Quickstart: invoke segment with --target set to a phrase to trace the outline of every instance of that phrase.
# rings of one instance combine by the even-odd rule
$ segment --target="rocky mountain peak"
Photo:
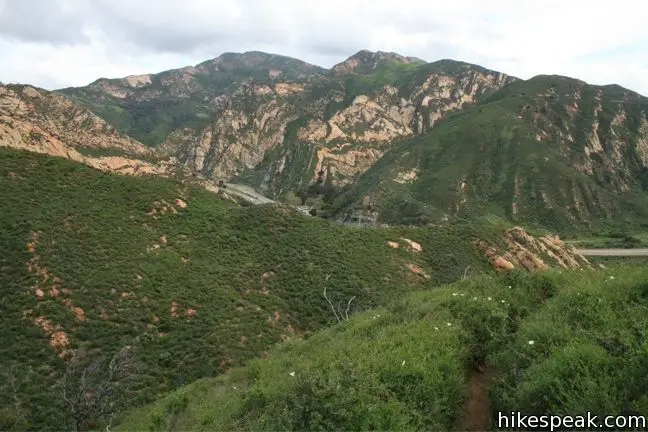
[[[196,66],[199,69],[218,71],[232,71],[245,72],[263,70],[279,71],[275,74],[286,73],[296,75],[305,75],[324,72],[324,69],[301,60],[286,56],[258,51],[249,51],[242,53],[234,53],[232,52],[224,53],[213,59],[202,63]]]
[[[351,73],[360,73],[373,70],[380,65],[389,62],[395,62],[403,64],[422,64],[426,62],[415,57],[408,57],[392,52],[386,52],[382,51],[372,52],[368,50],[359,51],[342,62],[335,65],[331,69],[332,75],[341,75]]]

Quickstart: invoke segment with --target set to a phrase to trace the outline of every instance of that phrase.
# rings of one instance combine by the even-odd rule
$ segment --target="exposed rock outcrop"
[[[282,99],[273,97],[267,100],[251,104],[231,102],[230,107],[218,112],[216,119],[203,129],[199,130],[187,128],[174,132],[163,145],[165,151],[172,154],[192,171],[211,179],[219,180],[232,178],[244,170],[254,168],[263,160],[266,151],[279,145],[283,142],[285,130],[288,123],[295,118],[294,109]],[[259,96],[258,88],[249,88],[242,90],[248,97]],[[269,94],[275,95],[268,87]]]
[[[66,158],[84,163],[98,169],[126,174],[166,174],[176,162],[172,159],[156,163],[152,162],[155,152],[134,140],[121,134],[103,120],[89,111],[76,105],[65,96],[29,86],[0,86],[0,146],[26,150]]]
[[[251,178],[270,195],[303,185],[302,181],[314,182],[322,171],[333,174],[333,183],[338,186],[347,184],[374,164],[395,140],[423,132],[448,113],[474,102],[488,90],[497,90],[514,78],[462,63],[444,61],[426,65],[422,60],[393,53],[361,51],[327,71],[294,59],[256,52],[238,54],[228,53],[198,65],[151,75],[130,76],[120,79],[101,79],[84,88],[63,90],[88,107],[115,105],[115,112],[137,110],[137,122],[147,120],[140,114],[151,106],[149,122],[159,116],[157,123],[170,122],[170,130],[161,146],[163,154],[176,159],[189,170],[208,179],[227,180],[253,170],[260,172]],[[393,78],[375,77],[376,82],[385,81],[360,92],[339,76],[344,75],[371,75],[381,70],[391,70],[396,78],[406,70],[417,70],[410,83],[395,84]],[[139,130],[137,136],[149,144],[149,139],[159,139],[159,135]],[[309,156],[309,164],[300,157],[293,157],[295,152]],[[166,109],[159,106],[172,108],[172,115],[165,115]],[[194,120],[185,122],[183,115]],[[289,125],[299,119],[299,124]]]
[[[520,268],[532,272],[546,269],[551,266],[569,269],[592,268],[588,260],[583,256],[572,246],[565,244],[558,236],[549,234],[536,238],[532,236],[519,226],[506,231],[503,239],[507,250],[502,251],[481,240],[474,240],[472,244],[481,249],[489,260],[491,267],[498,271]]]

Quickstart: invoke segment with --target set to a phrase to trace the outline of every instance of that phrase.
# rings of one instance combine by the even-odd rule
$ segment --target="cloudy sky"
[[[361,49],[392,51],[430,61],[448,57],[474,63],[523,78],[541,74],[560,74],[576,77],[595,84],[617,83],[648,96],[648,3],[644,0],[544,0],[540,1],[510,0],[488,1],[476,0],[63,0],[0,0],[0,81],[30,83],[48,89],[84,85],[100,77],[119,77],[193,65],[223,53],[257,50],[292,56],[327,68]]]

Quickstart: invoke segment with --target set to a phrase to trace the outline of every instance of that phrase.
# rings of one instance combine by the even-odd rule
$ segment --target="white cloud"
[[[86,84],[101,76],[114,77],[162,70],[198,63],[228,51],[262,50],[291,56],[328,67],[361,49],[393,51],[433,61],[442,58],[452,58],[478,64],[524,78],[539,74],[563,74],[598,84],[617,83],[648,95],[648,28],[643,22],[648,11],[648,5],[639,0],[617,0],[613,3],[578,0],[531,2],[516,0],[489,2],[478,0],[429,1],[419,0],[330,0],[326,2],[291,0],[219,0],[158,0],[154,3],[148,0],[0,0],[0,52],[4,53],[0,67],[0,80],[7,82],[26,82],[49,88]]]

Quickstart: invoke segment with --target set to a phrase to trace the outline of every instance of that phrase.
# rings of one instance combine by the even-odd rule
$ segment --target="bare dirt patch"
[[[469,378],[467,388],[467,399],[460,417],[458,420],[459,430],[469,432],[486,431],[490,421],[490,406],[488,398],[487,384],[492,376],[491,372],[487,367],[482,371],[473,371]]]
[[[430,277],[421,267],[415,264],[409,263],[404,265],[406,266],[405,267],[410,270],[413,274],[429,279]]]

